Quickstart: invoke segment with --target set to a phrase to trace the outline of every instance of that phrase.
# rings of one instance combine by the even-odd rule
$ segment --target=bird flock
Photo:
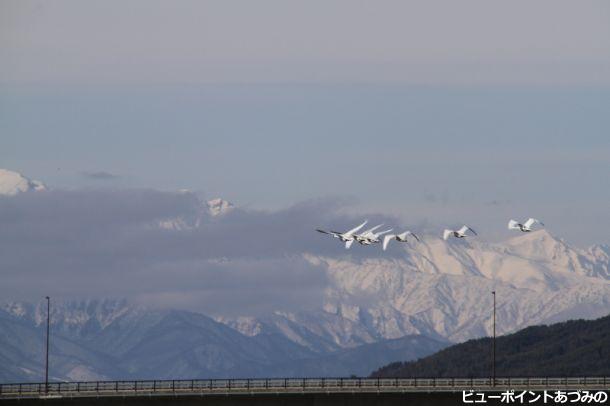
[[[366,219],[363,223],[346,232],[328,231],[320,229],[315,230],[321,233],[326,234],[338,239],[344,243],[346,249],[350,248],[354,242],[367,246],[382,243],[382,250],[386,250],[390,242],[394,240],[399,242],[406,243],[409,241],[408,237],[412,237],[416,241],[421,242],[420,238],[414,233],[408,230],[405,231],[400,234],[390,234],[394,229],[389,229],[381,231],[376,231],[384,225],[381,224],[361,232],[360,231],[368,222]],[[528,232],[532,231],[535,225],[544,226],[542,222],[534,218],[530,218],[522,223],[511,219],[508,223],[508,230],[518,230],[522,232]],[[457,238],[462,238],[479,235],[469,226],[463,225],[459,230],[445,229],[441,237],[446,240],[452,237]],[[383,240],[380,239],[383,235]]]

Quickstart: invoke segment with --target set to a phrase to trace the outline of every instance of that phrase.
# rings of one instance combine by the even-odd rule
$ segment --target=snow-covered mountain
[[[11,196],[25,192],[45,190],[46,186],[40,181],[32,180],[17,172],[4,169],[0,169],[0,195],[6,195]]]
[[[201,201],[198,210],[190,216],[166,219],[159,222],[158,226],[164,229],[178,231],[199,228],[204,223],[206,219],[219,218],[231,212],[236,207],[230,202],[219,198],[208,200],[209,201]],[[180,192],[184,193],[193,193],[187,190]]]
[[[508,333],[530,325],[576,318],[594,318],[610,313],[610,264],[607,246],[596,246],[586,250],[578,249],[554,237],[546,229],[517,236],[502,243],[484,243],[476,240],[445,242],[437,238],[427,238],[420,244],[403,247],[403,253],[390,259],[384,257],[356,259],[348,255],[340,258],[304,254],[307,261],[325,268],[331,281],[322,310],[305,313],[280,313],[258,319],[248,318],[218,319],[251,336],[263,329],[277,329],[295,341],[311,348],[321,345],[316,339],[322,337],[326,346],[350,347],[383,339],[397,338],[410,334],[423,334],[429,337],[460,341],[489,334],[491,328],[492,290],[497,292],[498,314],[498,333]]]
[[[316,372],[348,375],[374,369],[383,363],[425,356],[452,342],[490,334],[493,290],[497,292],[497,332],[502,335],[528,326],[576,318],[593,318],[610,313],[610,288],[608,247],[602,246],[580,250],[542,230],[517,236],[502,243],[486,243],[475,240],[446,243],[434,238],[423,239],[422,244],[397,246],[394,257],[365,258],[356,256],[328,257],[304,254],[307,260],[324,268],[330,281],[324,302],[316,311],[286,313],[282,309],[263,317],[218,317],[214,320],[204,315],[185,311],[151,309],[113,300],[54,303],[52,309],[53,357],[55,376],[61,379],[218,377],[229,376],[302,376]],[[0,308],[0,363],[0,380],[38,379],[41,369],[43,332],[46,308],[43,304],[9,303]]]
[[[487,335],[491,332],[492,290],[497,292],[497,330],[499,334],[512,332],[527,326],[576,318],[595,318],[610,313],[610,247],[602,245],[579,249],[543,230],[517,234],[505,242],[487,243],[478,238],[445,241],[428,235],[420,243],[391,245],[386,253],[369,248],[370,256],[359,255],[357,246],[336,256],[322,256],[312,252],[302,254],[303,258],[326,273],[328,285],[319,308],[309,311],[289,312],[282,308],[261,317],[227,317],[220,314],[213,319],[201,314],[171,310],[150,309],[112,300],[54,303],[52,316],[58,377],[69,379],[139,377],[256,376],[278,374],[303,374],[318,363],[336,371],[348,371],[358,349],[374,353],[386,363],[389,349],[384,343],[406,337],[418,337],[411,351],[401,353],[404,360],[416,353],[420,356],[448,341],[456,342]],[[40,370],[40,336],[46,309],[43,304],[9,303],[0,308],[0,366],[11,365],[0,371],[0,379],[34,377]],[[221,199],[202,201],[191,216],[166,220],[152,225],[179,232],[210,225],[219,226],[237,212],[232,204]],[[0,193],[10,194],[43,189],[43,185],[10,171],[0,171]],[[223,258],[223,266],[230,266],[231,258]],[[380,365],[365,364],[372,370]]]
[[[226,377],[255,377],[321,375],[323,370],[316,374],[316,365],[324,365],[324,370],[345,376],[355,373],[368,373],[396,357],[403,359],[413,359],[433,353],[449,343],[415,335],[396,342],[382,342],[362,348],[368,357],[362,360],[359,351],[315,352],[274,331],[262,331],[252,336],[247,336],[202,314],[185,311],[155,309],[132,305],[122,300],[82,301],[53,302],[51,314],[51,379],[58,380],[138,379],[164,379]],[[36,305],[25,303],[6,303],[0,307],[0,382],[40,381],[43,375],[44,345],[46,314],[46,301]]]
[[[214,217],[223,215],[228,213],[235,209],[235,206],[231,202],[224,200],[220,198],[216,198],[207,201],[206,203],[209,214]]]

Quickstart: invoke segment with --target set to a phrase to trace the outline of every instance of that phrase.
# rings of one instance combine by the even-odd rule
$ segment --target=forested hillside
[[[545,326],[529,327],[512,334],[496,338],[496,376],[593,376],[610,375],[610,315],[593,321],[576,320]],[[372,373],[373,377],[481,377],[490,376],[491,364],[492,342],[490,338],[472,340],[446,348],[430,356],[411,362],[394,362]]]

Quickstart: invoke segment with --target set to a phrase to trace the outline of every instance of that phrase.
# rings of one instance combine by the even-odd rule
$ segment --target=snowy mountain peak
[[[223,215],[229,212],[235,208],[235,206],[231,202],[224,200],[220,198],[216,198],[206,202],[209,214],[212,216],[216,216]]]
[[[551,258],[560,251],[567,251],[571,249],[564,241],[551,235],[547,230],[539,230],[533,232],[523,233],[508,240],[505,244],[509,251],[515,254],[534,259],[539,258],[543,258],[547,259]]]
[[[128,305],[125,300],[119,300],[105,299],[101,300],[90,299],[86,300],[51,300],[51,324],[60,329],[80,330],[84,328],[91,328],[92,324],[102,328],[108,325],[115,319],[129,312],[135,311],[136,307],[132,305]],[[23,318],[31,321],[37,326],[45,323],[47,315],[47,302],[44,300],[34,304],[19,302],[8,302],[0,305],[0,309],[16,317]]]
[[[513,242],[527,242],[529,243],[538,241],[545,243],[553,243],[560,242],[563,240],[553,235],[546,229],[541,229],[536,231],[526,232],[521,232],[508,240],[508,244],[511,244]]]
[[[201,227],[207,218],[218,217],[222,216],[232,211],[235,207],[233,204],[220,198],[216,198],[205,202],[201,201],[201,205],[193,215],[162,220],[158,224],[159,227],[164,229],[178,231],[195,229]],[[189,191],[181,191],[181,193],[193,193]]]
[[[46,190],[46,186],[41,181],[32,180],[17,172],[4,169],[0,169],[0,195],[12,196],[24,192]]]
[[[494,243],[476,240],[445,242],[438,238],[425,238],[418,244],[395,247],[395,256],[373,258],[325,257],[308,254],[303,257],[316,266],[326,268],[330,283],[320,321],[312,323],[312,317],[293,315],[284,317],[300,324],[313,323],[315,329],[323,331],[337,344],[344,346],[351,342],[344,337],[359,337],[366,342],[377,337],[392,338],[407,334],[419,333],[432,337],[440,336],[452,340],[462,340],[489,334],[490,291],[499,291],[499,316],[505,334],[527,325],[578,317],[593,317],[606,315],[610,299],[610,249],[606,246],[594,246],[586,250],[574,247],[545,230],[521,233],[506,241]]]

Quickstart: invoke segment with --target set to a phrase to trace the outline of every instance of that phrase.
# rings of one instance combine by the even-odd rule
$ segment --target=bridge
[[[489,378],[280,378],[258,379],[148,380],[68,382],[31,383],[18,383],[0,384],[0,399],[1,403],[36,404],[41,402],[61,404],[69,399],[72,404],[141,404],[140,400],[144,400],[146,404],[162,404],[171,399],[171,403],[176,403],[179,398],[187,404],[201,404],[201,398],[205,398],[207,404],[245,404],[239,402],[260,400],[262,404],[292,404],[298,398],[300,404],[339,404],[346,403],[353,404],[356,399],[361,402],[368,398],[374,402],[365,404],[376,404],[375,400],[383,399],[383,404],[404,404],[405,400],[418,400],[419,405],[424,398],[451,399],[462,405],[462,391],[487,392],[500,392],[509,390],[534,392],[579,390],[602,391],[610,390],[610,377],[506,377],[493,380]],[[330,402],[321,402],[324,398]]]

